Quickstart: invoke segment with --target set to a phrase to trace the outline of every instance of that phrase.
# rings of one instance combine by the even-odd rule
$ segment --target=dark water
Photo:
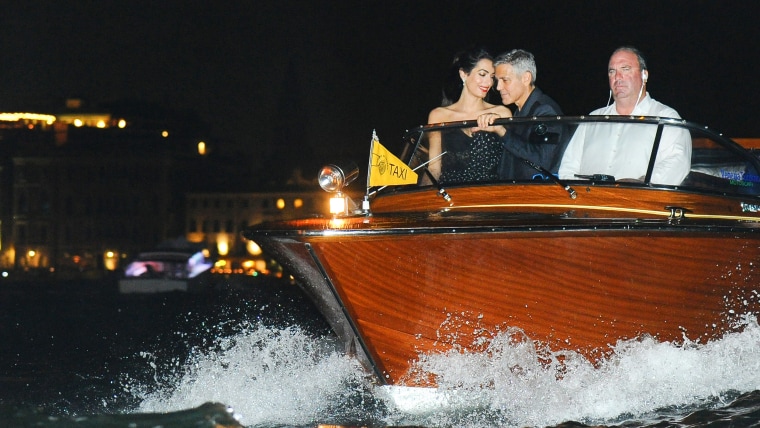
[[[118,295],[114,281],[48,281],[0,282],[0,427],[312,427],[322,424],[361,426],[489,427],[516,426],[735,427],[760,426],[760,327],[751,318],[742,331],[715,342],[678,347],[646,339],[617,345],[618,356],[597,368],[571,358],[561,370],[539,362],[534,349],[526,343],[495,340],[487,354],[428,355],[420,361],[421,368],[438,376],[441,391],[375,387],[353,360],[336,351],[335,341],[322,319],[296,287],[283,282],[243,282],[235,279],[222,281],[215,289],[202,294]]]

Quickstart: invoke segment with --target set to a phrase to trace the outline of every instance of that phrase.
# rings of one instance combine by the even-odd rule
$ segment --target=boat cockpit
[[[535,147],[547,147],[550,154],[537,159],[516,150],[507,156],[522,164],[522,170],[503,167],[508,158],[502,158],[502,151],[510,152],[509,145],[494,146],[493,139],[477,138],[477,122],[471,121],[420,126],[407,132],[400,159],[419,175],[417,186],[452,186],[514,182],[541,182],[554,181],[560,183],[593,182],[598,185],[624,183],[636,186],[665,187],[741,195],[760,195],[760,161],[756,153],[706,127],[681,119],[650,117],[604,116],[553,116],[499,119],[493,124],[503,126],[510,132],[522,130]],[[557,137],[556,129],[563,129],[566,137]],[[584,139],[584,143],[573,143],[574,139]]]

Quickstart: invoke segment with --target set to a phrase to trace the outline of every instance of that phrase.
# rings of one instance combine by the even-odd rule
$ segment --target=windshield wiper
[[[451,202],[451,197],[440,182],[436,179],[426,166],[424,166],[424,170],[426,174],[433,184],[438,190],[437,194],[442,197],[448,202]]]
[[[566,191],[567,191],[571,199],[576,199],[577,195],[576,191],[562,180],[542,166],[524,158],[518,158],[529,166],[537,170],[544,176],[548,178],[555,183],[559,185]]]

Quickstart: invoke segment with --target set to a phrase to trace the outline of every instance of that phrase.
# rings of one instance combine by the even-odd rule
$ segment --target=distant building
[[[4,253],[16,268],[44,268],[51,267],[84,269],[105,267],[104,254],[128,254],[156,243],[168,236],[171,225],[169,176],[172,160],[167,156],[156,156],[145,159],[139,156],[104,156],[95,149],[86,153],[72,153],[68,150],[54,150],[55,156],[17,156],[13,157],[12,212],[12,227],[9,252]]]
[[[56,114],[24,113],[0,113],[0,267],[7,269],[89,270],[113,270],[135,253],[182,234],[184,227],[184,194],[198,181],[188,177],[202,176],[209,163],[197,150],[198,140],[187,137],[177,138],[161,127],[131,127],[128,119],[112,117],[110,113],[77,111],[78,103],[68,103],[68,108]]]
[[[229,271],[248,272],[255,268],[259,271],[266,271],[274,262],[264,259],[265,256],[255,244],[242,238],[241,233],[247,226],[266,221],[283,220],[329,213],[329,195],[318,187],[315,181],[312,190],[299,190],[289,189],[260,192],[225,193],[191,193],[187,195],[186,220],[186,239],[192,242],[201,242],[218,254],[223,268]]]
[[[71,99],[61,111],[42,113],[0,113],[0,269],[99,272],[119,269],[140,252],[152,249],[164,243],[182,240],[203,245],[220,257],[219,270],[250,273],[266,271],[274,265],[253,243],[242,239],[241,232],[247,226],[261,222],[328,214],[330,196],[317,186],[316,177],[302,178],[300,170],[269,172],[258,181],[256,172],[250,170],[251,160],[233,152],[224,154],[216,145],[198,137],[203,126],[190,117],[162,112],[151,117],[140,117],[141,106],[129,105],[129,114],[120,115],[108,109],[88,109],[82,100]],[[158,117],[171,117],[174,126],[165,125]],[[148,115],[156,112],[153,107],[146,109]],[[275,182],[289,175],[284,183]]]

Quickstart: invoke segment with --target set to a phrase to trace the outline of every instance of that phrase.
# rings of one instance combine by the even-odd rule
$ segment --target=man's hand
[[[499,125],[494,126],[492,122],[502,117],[497,113],[484,113],[477,118],[478,127],[472,129],[473,132],[482,131],[490,132],[495,133],[501,137],[503,137],[506,133],[506,127]]]

